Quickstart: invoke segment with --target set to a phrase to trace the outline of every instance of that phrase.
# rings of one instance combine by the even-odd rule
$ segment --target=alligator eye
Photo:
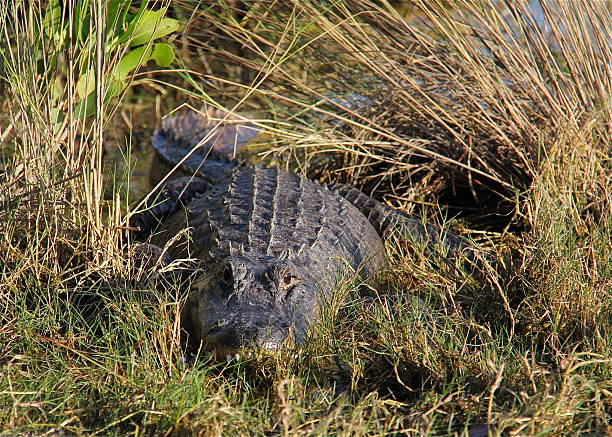
[[[290,273],[286,273],[282,278],[278,287],[284,292],[285,296],[289,295],[293,289],[296,285],[302,282],[298,277]]]
[[[225,320],[226,319],[220,319],[209,325],[208,329],[207,334],[213,334],[217,332],[227,324]]]

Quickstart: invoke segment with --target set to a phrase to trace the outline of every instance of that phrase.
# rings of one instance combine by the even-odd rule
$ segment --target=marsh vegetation
[[[401,8],[369,1],[150,2],[71,0],[40,2],[9,1],[0,12],[0,366],[0,428],[2,435],[60,433],[66,435],[484,435],[604,435],[612,433],[612,138],[612,16],[609,3],[582,0],[528,2],[500,1],[405,1]],[[185,103],[250,114],[264,133],[247,147],[245,159],[303,173],[316,180],[348,183],[391,205],[453,230],[503,260],[474,274],[449,267],[424,249],[391,242],[388,247],[390,262],[379,288],[366,290],[374,299],[358,299],[365,287],[352,277],[338,283],[337,297],[301,349],[219,363],[202,357],[185,364],[178,319],[186,290],[163,293],[139,280],[128,255],[125,219],[148,190],[149,137],[164,115]],[[435,311],[435,317],[404,296],[416,295]]]

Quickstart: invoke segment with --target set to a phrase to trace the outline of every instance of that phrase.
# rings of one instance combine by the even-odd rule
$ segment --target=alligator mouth
[[[270,330],[260,330],[248,336],[248,339],[243,338],[233,335],[232,330],[225,327],[216,327],[207,332],[201,343],[201,351],[208,356],[212,357],[217,361],[230,361],[234,359],[252,358],[258,355],[272,355],[284,351],[295,349],[295,338],[293,326],[284,326]]]
[[[217,363],[229,363],[247,360],[255,359],[259,357],[272,357],[286,352],[285,351],[290,349],[284,346],[280,348],[270,350],[266,350],[256,346],[244,347],[238,349],[221,347],[220,346],[202,351],[201,355]],[[298,356],[296,351],[291,352],[292,356]]]

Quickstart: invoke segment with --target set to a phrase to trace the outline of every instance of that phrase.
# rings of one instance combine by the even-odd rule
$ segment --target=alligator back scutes
[[[282,172],[275,169],[252,168],[235,170],[231,177],[197,198],[188,205],[187,224],[180,216],[172,219],[178,223],[168,226],[175,232],[186,225],[192,229],[191,236],[195,242],[194,247],[206,251],[205,259],[217,258],[229,255],[237,256],[297,258],[303,249],[312,247],[322,240],[336,243],[346,225],[345,220],[340,214],[346,207],[329,191],[299,175]],[[329,223],[330,218],[334,218],[333,223]]]

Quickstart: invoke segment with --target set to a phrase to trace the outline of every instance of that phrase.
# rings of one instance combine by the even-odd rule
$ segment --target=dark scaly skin
[[[238,116],[227,113],[225,110],[210,108],[202,108],[201,112],[189,111],[182,111],[178,115],[164,119],[162,125],[162,129],[156,132],[152,139],[152,144],[155,150],[154,159],[150,176],[151,181],[154,186],[171,171],[178,163],[182,161],[179,167],[172,173],[171,177],[191,176],[197,175],[209,182],[217,181],[224,177],[228,177],[232,169],[236,166],[235,155],[240,151],[244,144],[258,133],[257,128],[251,123]],[[226,124],[220,124],[220,119],[228,118]],[[208,136],[208,140],[203,144],[199,144],[201,140]]]
[[[431,246],[443,244],[452,255],[466,252],[469,246],[465,241],[432,225],[423,225],[415,218],[386,206],[353,188],[342,185],[321,185],[296,174],[255,167],[227,169],[196,155],[184,170],[198,176],[168,182],[161,190],[161,203],[131,219],[131,225],[140,228],[140,236],[158,230],[150,241],[160,247],[168,247],[168,254],[175,259],[190,259],[196,263],[188,298],[182,312],[182,323],[195,347],[203,346],[222,354],[234,354],[246,345],[276,350],[288,336],[299,342],[304,338],[308,327],[318,319],[321,307],[330,297],[340,273],[353,270],[369,278],[384,265],[383,240],[384,235],[397,230]],[[190,151],[175,133],[165,130],[156,133],[153,139],[157,153],[166,149],[164,159],[178,161]],[[185,120],[179,119],[173,123],[185,127]]]
[[[179,209],[186,206],[193,198],[197,193],[201,193],[206,191],[210,188],[210,184],[200,178],[189,176],[178,178],[165,183],[155,195],[150,197],[145,208],[139,213],[130,219],[130,226],[135,229],[132,232],[132,238],[137,240],[145,238],[153,232],[171,215]]]
[[[470,265],[479,264],[485,254],[470,245],[468,241],[435,225],[427,223],[423,224],[421,220],[404,212],[390,207],[377,200],[366,195],[358,189],[342,184],[328,184],[327,187],[356,206],[374,227],[381,237],[398,237],[404,239],[408,239],[413,242],[441,250],[443,258],[450,263],[456,259],[462,257],[466,259]]]

